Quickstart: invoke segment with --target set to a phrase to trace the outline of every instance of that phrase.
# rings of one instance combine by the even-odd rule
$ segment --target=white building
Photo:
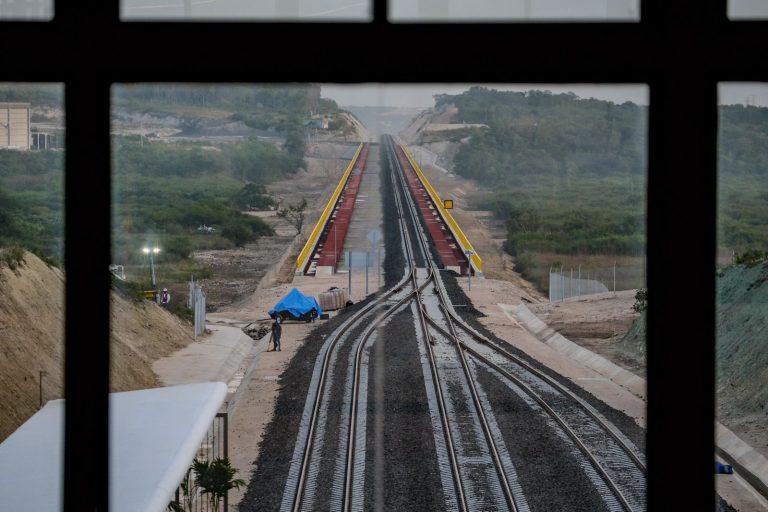
[[[30,128],[30,103],[0,103],[0,149],[15,149],[29,151],[31,143]]]

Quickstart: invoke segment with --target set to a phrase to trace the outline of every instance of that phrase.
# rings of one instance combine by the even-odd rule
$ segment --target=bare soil
[[[39,409],[40,402],[63,398],[64,275],[60,269],[49,267],[32,253],[24,253],[24,263],[14,271],[0,263],[0,352],[3,356],[0,360],[0,442],[8,436]],[[152,361],[176,351],[193,341],[191,327],[152,301],[127,299],[113,292],[111,318],[112,327],[110,388],[115,392],[155,387],[161,384],[151,368]],[[40,372],[42,372],[42,395],[40,391]]]
[[[644,362],[620,347],[618,343],[628,331],[640,314],[631,309],[635,302],[635,289],[583,297],[578,300],[550,303],[529,304],[528,308],[549,326],[570,340],[610,360],[616,364],[644,378],[645,374],[645,366]]]

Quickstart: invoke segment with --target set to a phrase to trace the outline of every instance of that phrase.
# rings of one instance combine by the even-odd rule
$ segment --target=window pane
[[[375,509],[397,509],[391,504],[410,499],[415,475],[434,484],[423,509],[449,509],[456,497],[443,483],[453,481],[448,465],[438,463],[447,449],[443,431],[455,438],[462,480],[482,473],[483,483],[466,483],[466,493],[488,487],[476,500],[501,493],[496,471],[478,471],[469,461],[490,450],[487,439],[494,438],[511,480],[510,463],[524,468],[532,444],[544,450],[557,483],[545,491],[521,470],[519,482],[532,507],[566,511],[575,499],[585,508],[603,509],[602,495],[590,482],[574,444],[519,386],[520,378],[536,393],[560,395],[562,402],[578,402],[565,388],[583,396],[624,435],[630,451],[642,461],[645,441],[645,344],[642,314],[645,258],[647,87],[576,85],[247,85],[133,84],[113,87],[113,253],[120,270],[113,301],[112,382],[113,389],[149,388],[221,380],[230,388],[220,411],[230,413],[229,458],[248,486],[230,495],[230,503],[268,510],[291,507],[296,487],[288,483],[300,471],[304,431],[313,408],[312,380],[327,359],[330,366],[315,442],[302,500],[307,508],[326,509],[334,489],[339,461],[346,461],[349,394],[354,340],[380,315],[389,314],[360,355],[370,372],[360,377],[357,440],[366,470],[354,473]],[[428,257],[440,281],[420,289],[425,311],[441,326],[439,286],[444,286],[457,316],[498,346],[493,350],[465,330],[459,336],[480,355],[468,353],[468,370],[477,383],[477,403],[456,371],[458,354],[440,331],[419,320],[405,269],[417,265],[416,279],[429,279]],[[406,301],[404,309],[386,301],[331,347],[337,327],[377,300],[375,292],[391,289]],[[620,477],[633,508],[645,509],[644,471],[625,454],[633,478]],[[558,331],[560,347],[580,345],[577,359],[546,346],[538,320]],[[555,368],[562,376],[548,383],[510,361],[515,358]],[[493,436],[456,427],[476,420],[481,411],[493,424]],[[407,258],[405,240],[415,242],[420,231],[429,236],[422,254]],[[439,389],[451,401],[442,414],[435,400]],[[507,376],[488,365],[488,357],[506,369]],[[575,423],[589,420],[580,405]],[[408,460],[414,471],[393,472]],[[434,372],[426,354],[436,350]]]
[[[32,20],[47,21],[53,18],[53,0],[0,0],[0,20]]]
[[[730,474],[716,474],[717,491],[737,510],[757,510],[765,506],[754,500],[757,492],[745,488],[751,473],[761,479],[761,468],[754,465],[768,460],[768,424],[765,407],[768,402],[768,352],[764,341],[768,322],[765,281],[768,274],[768,83],[722,83],[719,88],[719,106],[718,192],[717,321],[716,325],[717,339],[716,364],[717,370],[717,462],[736,468],[739,479]]]
[[[760,0],[728,0],[728,17],[733,20],[745,19],[764,19],[768,18],[768,2]]]
[[[56,493],[62,486],[64,367],[64,304],[65,270],[63,266],[64,138],[63,86],[57,84],[0,83],[0,354],[0,495],[3,508],[53,510],[57,509]],[[51,489],[52,493],[39,493],[41,487]],[[20,472],[20,461],[24,461],[25,469]],[[36,474],[35,480],[27,478],[28,474]]]
[[[121,20],[216,20],[221,21],[230,20],[239,21],[256,20],[332,21],[336,20],[351,21],[368,21],[372,18],[371,14],[372,6],[371,0],[121,0]]]
[[[526,21],[639,21],[640,11],[640,0],[477,0],[420,0],[416,2],[409,0],[391,0],[390,4],[391,12],[390,16],[393,21]]]

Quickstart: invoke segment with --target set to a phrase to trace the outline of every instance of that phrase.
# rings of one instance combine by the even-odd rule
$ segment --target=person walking
[[[160,301],[163,306],[167,308],[168,306],[169,308],[170,298],[170,294],[167,288],[163,288]]]
[[[282,318],[279,316],[277,316],[274,321],[272,325],[272,329],[271,340],[274,344],[273,348],[267,351],[281,351],[280,345],[281,329]]]

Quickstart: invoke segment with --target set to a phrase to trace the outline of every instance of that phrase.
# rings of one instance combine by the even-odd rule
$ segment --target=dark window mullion
[[[65,169],[65,267],[66,271],[65,312],[65,424],[64,511],[108,511],[108,429],[110,278],[108,266],[111,262],[110,211],[110,85],[103,75],[92,76],[84,73],[77,79],[68,79],[65,83],[66,138]]]
[[[710,70],[720,62],[711,55],[717,52],[716,43],[725,26],[725,0],[684,1],[641,0],[641,23],[653,40],[657,52],[650,83],[648,185],[648,287],[649,293],[647,343],[648,420],[647,443],[649,510],[711,510],[716,504],[713,472],[715,399],[715,288],[717,160],[717,73]],[[686,488],[679,487],[680,470],[684,465]]]
[[[711,510],[714,505],[714,401],[715,295],[716,211],[717,99],[716,82],[694,64],[667,69],[651,82],[649,125],[648,231],[648,413],[647,455],[648,461],[649,510]],[[679,487],[681,470],[685,473],[686,489]]]
[[[60,42],[67,44],[79,38],[86,37],[90,34],[109,34],[109,27],[119,22],[119,6],[120,0],[54,0],[54,16],[53,23],[66,27],[67,39]]]
[[[372,0],[373,6],[373,23],[379,25],[388,24],[388,6],[389,0]]]

